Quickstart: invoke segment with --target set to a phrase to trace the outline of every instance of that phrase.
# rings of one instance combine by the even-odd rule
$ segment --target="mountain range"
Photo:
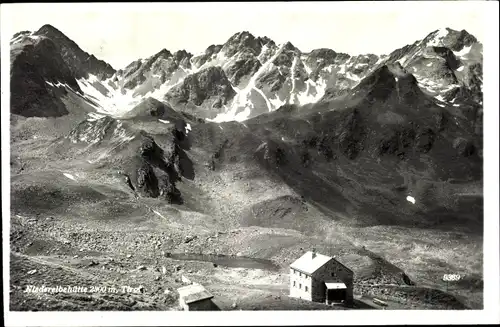
[[[87,101],[93,104],[97,110],[112,114],[125,112],[148,97],[167,102],[183,111],[194,113],[201,117],[219,121],[244,120],[266,112],[271,112],[286,104],[303,105],[327,101],[332,97],[340,95],[357,85],[360,81],[384,65],[398,63],[408,72],[415,76],[421,89],[438,100],[440,105],[461,105],[451,101],[457,98],[473,100],[469,105],[480,104],[482,96],[482,44],[464,30],[458,31],[443,29],[431,33],[423,39],[381,56],[370,54],[353,56],[324,48],[304,53],[289,42],[279,45],[267,37],[256,37],[248,32],[237,33],[223,44],[209,46],[203,54],[194,55],[184,50],[174,52],[164,49],[148,58],[136,60],[123,69],[116,70],[106,63],[85,52],[75,43],[54,27],[47,24],[34,33],[26,32],[17,33],[10,44],[18,50],[13,52],[13,58],[20,56],[13,64],[13,69],[21,66],[31,59],[35,68],[39,66],[46,70],[48,65],[56,63],[57,71],[43,71],[38,73],[46,78],[43,85],[33,76],[33,83],[44,89],[51,80],[72,86],[75,92],[82,91]],[[53,116],[58,114],[40,113],[41,116]],[[52,55],[52,51],[57,51],[59,56]],[[49,61],[45,56],[50,56],[55,58]]]

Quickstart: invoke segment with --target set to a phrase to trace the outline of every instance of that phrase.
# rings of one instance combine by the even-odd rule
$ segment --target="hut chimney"
[[[313,260],[316,256],[316,250],[314,247],[312,250],[312,258]]]

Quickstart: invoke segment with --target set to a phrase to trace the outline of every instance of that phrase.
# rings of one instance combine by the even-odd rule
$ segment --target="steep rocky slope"
[[[227,78],[223,70],[219,67],[209,67],[194,74],[188,76],[178,85],[171,88],[165,96],[165,99],[181,110],[190,112],[204,118],[214,118],[217,113],[234,97],[235,93],[230,82]],[[206,112],[199,108],[207,108]]]
[[[60,99],[60,94],[66,94],[67,90],[61,84],[66,85],[78,93],[82,92],[70,70],[62,58],[56,46],[52,40],[44,37],[36,37],[19,35],[15,43],[11,43],[11,113],[18,114],[28,117],[33,116],[43,117],[60,116],[68,114],[68,110]]]

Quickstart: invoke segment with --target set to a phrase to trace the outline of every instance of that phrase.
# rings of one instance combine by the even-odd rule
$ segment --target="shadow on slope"
[[[243,123],[204,124],[203,131],[195,131],[197,145],[212,153],[214,163],[208,166],[230,169],[232,163],[256,160],[268,178],[281,180],[307,201],[316,206],[332,219],[362,225],[384,224],[447,229],[451,226],[460,226],[478,233],[482,228],[481,212],[460,213],[463,207],[456,193],[459,189],[447,181],[451,179],[461,179],[472,183],[482,179],[482,161],[475,150],[476,138],[469,124],[461,117],[454,116],[449,109],[437,106],[432,99],[420,91],[413,76],[404,71],[399,65],[382,67],[366,78],[342,100],[351,106],[342,106],[340,100],[319,104],[323,111],[314,112],[315,106],[308,106],[309,113],[294,108],[286,115],[286,108],[254,118]],[[417,202],[414,206],[405,199],[409,195],[415,197]],[[457,139],[464,139],[466,146],[461,146]],[[278,214],[277,219],[287,216]],[[264,218],[253,217],[259,221]]]

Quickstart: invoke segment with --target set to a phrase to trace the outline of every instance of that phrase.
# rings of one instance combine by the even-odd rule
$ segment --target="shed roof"
[[[334,258],[328,256],[317,253],[313,258],[313,251],[308,251],[298,259],[290,265],[291,268],[296,269],[306,274],[312,274],[321,267],[328,262]]]
[[[180,298],[187,304],[213,298],[213,295],[205,289],[202,285],[198,284],[194,284],[179,288],[178,291]]]
[[[329,289],[347,289],[347,287],[344,283],[340,282],[325,282],[326,288]]]

